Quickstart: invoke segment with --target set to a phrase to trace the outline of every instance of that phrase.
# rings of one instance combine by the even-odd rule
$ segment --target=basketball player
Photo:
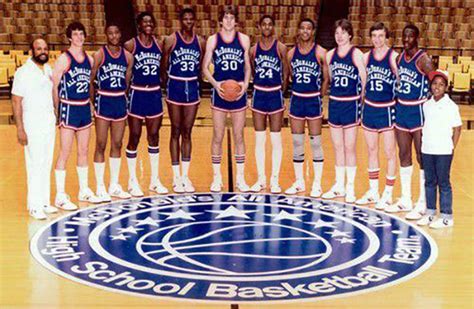
[[[121,47],[121,32],[118,26],[113,23],[109,23],[106,27],[107,44],[94,54],[94,64],[91,76],[91,93],[90,97],[95,106],[96,146],[94,156],[94,164],[97,187],[96,195],[104,202],[111,201],[111,197],[116,197],[122,199],[126,199],[132,196],[123,190],[119,183],[119,179],[121,160],[121,149],[127,115],[127,105],[126,92],[131,78],[133,62],[133,56]],[[105,160],[104,154],[107,142],[109,128],[110,128],[111,144],[109,161],[110,171],[110,184],[108,192],[105,188],[104,179]],[[97,97],[94,103],[95,95],[95,82],[97,82]]]
[[[296,179],[292,186],[284,192],[288,194],[293,194],[305,191],[305,184],[303,170],[304,157],[305,131],[305,124],[307,123],[312,151],[312,156],[314,172],[314,179],[310,195],[313,197],[320,197],[322,193],[321,186],[321,181],[324,157],[321,140],[322,114],[322,101],[321,97],[326,93],[329,83],[328,68],[326,58],[326,50],[314,42],[315,23],[309,19],[303,19],[299,24],[298,37],[298,41],[295,47],[290,50],[288,54],[288,59],[291,69],[293,82],[289,113],[293,144],[293,162]]]
[[[396,107],[396,138],[399,149],[401,192],[401,198],[394,204],[384,209],[388,212],[410,211],[405,218],[416,220],[420,219],[424,213],[426,208],[424,184],[424,173],[421,158],[421,133],[424,122],[423,109],[423,103],[428,100],[429,90],[429,85],[428,74],[434,70],[433,66],[429,57],[424,51],[418,48],[419,29],[413,25],[407,25],[403,31],[403,38],[404,50],[397,58],[399,77],[398,101]],[[414,210],[412,206],[411,189],[411,178],[413,170],[412,161],[412,144],[414,144],[417,160],[420,167],[420,195]]]
[[[246,93],[249,83],[251,70],[249,57],[250,41],[248,36],[239,32],[235,29],[238,18],[236,6],[226,5],[221,12],[219,19],[221,26],[220,32],[208,37],[205,56],[203,62],[203,72],[205,76],[213,86],[212,105],[213,124],[214,126],[211,149],[214,177],[210,190],[216,192],[222,191],[221,160],[222,146],[225,130],[225,122],[228,113],[231,117],[235,147],[235,156],[237,169],[236,180],[236,188],[242,192],[246,192],[250,190],[244,179],[245,149],[243,134],[245,123],[245,113],[247,106],[247,98]],[[236,101],[227,101],[223,99],[224,93],[221,85],[223,81],[231,79],[237,81],[242,88]],[[210,74],[209,67],[212,61],[214,65],[214,74]]]
[[[170,147],[173,175],[173,189],[175,193],[194,192],[195,189],[190,180],[188,174],[190,164],[192,143],[191,138],[191,133],[200,101],[199,90],[199,86],[200,64],[204,53],[202,51],[205,46],[205,41],[194,33],[194,28],[196,19],[195,12],[189,8],[185,8],[180,13],[181,30],[177,31],[166,38],[164,44],[164,58],[163,62],[167,67],[161,71],[169,74],[163,74],[164,82],[168,77],[167,88],[167,98],[168,110],[171,122],[171,130]],[[181,153],[182,176],[180,172],[180,149]]]
[[[66,35],[70,42],[70,48],[57,58],[53,71],[53,97],[54,105],[58,113],[60,132],[60,149],[55,168],[55,174],[57,191],[55,202],[56,207],[66,210],[74,210],[78,207],[70,201],[69,197],[65,192],[66,164],[70,154],[75,136],[77,141],[77,171],[80,185],[78,200],[93,203],[98,203],[102,200],[96,197],[88,185],[88,148],[92,123],[89,96],[91,69],[94,63],[93,59],[84,52],[83,47],[86,36],[85,26],[78,22],[73,22],[66,28]]]
[[[161,194],[167,193],[168,189],[161,184],[159,177],[159,132],[162,122],[163,109],[162,102],[160,71],[162,59],[162,44],[157,40],[153,34],[156,23],[154,16],[148,12],[141,12],[136,19],[139,33],[137,37],[131,39],[124,44],[125,49],[133,54],[134,58],[128,113],[129,137],[126,153],[129,172],[129,178],[128,189],[130,194],[135,197],[143,196],[136,174],[136,167],[137,149],[142,132],[142,124],[144,119],[146,125],[148,146],[148,151],[151,169],[151,177],[149,190]]]
[[[352,203],[356,201],[354,187],[354,183],[356,172],[356,148],[357,130],[360,120],[360,103],[366,81],[366,71],[362,52],[351,44],[351,40],[353,36],[353,29],[351,24],[347,19],[342,19],[335,22],[335,39],[338,46],[327,53],[327,59],[330,69],[329,73],[331,78],[331,88],[329,100],[329,121],[331,136],[336,158],[336,182],[329,191],[323,194],[323,198],[332,198],[345,196],[345,202]],[[344,188],[345,173],[347,173],[347,183]]]
[[[266,187],[265,160],[266,126],[268,117],[270,124],[270,135],[272,146],[272,172],[270,182],[270,189],[271,193],[281,193],[281,188],[279,182],[279,175],[282,157],[282,150],[281,131],[284,108],[285,110],[283,95],[287,88],[289,71],[286,46],[274,37],[274,20],[272,16],[264,15],[260,20],[259,25],[262,35],[259,41],[250,50],[250,56],[252,68],[252,72],[254,72],[254,91],[252,104],[253,120],[255,131],[255,137],[256,141],[255,152],[258,175],[258,182],[251,187],[251,191],[259,192]]]
[[[387,206],[392,204],[392,197],[393,187],[396,177],[396,145],[394,129],[395,117],[395,101],[397,78],[397,72],[396,57],[399,54],[387,46],[387,41],[389,37],[388,29],[382,22],[377,22],[370,29],[371,39],[374,47],[368,52],[364,54],[364,58],[367,68],[367,83],[365,89],[365,97],[362,114],[362,125],[367,146],[368,152],[368,165],[369,183],[370,189],[355,203],[360,205],[376,203],[376,209],[383,209]],[[379,173],[380,170],[378,156],[379,142],[379,135],[383,136],[385,156],[387,160],[386,184],[381,200],[378,189]]]

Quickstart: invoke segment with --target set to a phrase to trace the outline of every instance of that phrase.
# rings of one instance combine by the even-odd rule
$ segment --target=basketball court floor
[[[426,264],[424,271],[416,271],[404,279],[360,293],[349,293],[330,298],[306,297],[287,299],[275,299],[270,303],[262,302],[269,297],[251,299],[250,303],[229,298],[205,299],[189,292],[190,297],[141,297],[134,294],[119,293],[116,289],[106,289],[68,278],[49,267],[45,268],[30,252],[30,242],[38,231],[42,231],[55,220],[70,214],[62,211],[46,221],[36,221],[28,216],[26,209],[26,180],[23,149],[16,141],[16,131],[14,125],[0,125],[0,164],[1,271],[0,302],[1,308],[81,308],[109,307],[208,308],[325,308],[329,307],[348,308],[472,308],[474,291],[473,280],[473,245],[474,163],[474,131],[463,130],[460,142],[455,154],[451,177],[454,201],[453,207],[455,224],[453,228],[441,230],[422,229],[421,235],[428,235],[436,244],[431,246],[430,262]],[[210,150],[210,139],[212,132],[209,119],[197,119],[193,134],[193,152],[190,176],[198,192],[208,192],[212,177]],[[163,183],[171,189],[172,174],[168,148],[170,128],[165,119],[160,138],[161,155],[160,160],[160,175]],[[290,187],[293,179],[291,136],[289,128],[283,128],[283,159],[280,180],[282,188]],[[366,152],[361,129],[359,130],[358,145],[358,165],[356,187],[357,196],[361,196],[368,187]],[[328,128],[323,130],[323,144],[326,157],[323,178],[323,189],[329,189],[334,179],[334,159]],[[245,130],[247,151],[246,166],[246,180],[250,185],[256,181],[253,128],[248,126]],[[143,136],[139,151],[138,175],[143,189],[147,188],[149,179],[148,158],[146,152],[146,140]],[[78,189],[77,177],[75,171],[75,158],[70,158],[67,169],[66,189],[75,202]],[[231,138],[226,137],[224,145],[222,170],[224,178],[225,191],[234,191],[228,184],[229,169],[228,158],[232,156]],[[95,190],[95,184],[92,163],[94,134],[90,144],[90,154],[89,185]],[[305,169],[307,189],[311,187],[312,173],[311,162],[307,155]],[[337,256],[351,256],[355,247],[345,247],[341,245],[337,252],[332,252]],[[127,167],[123,158],[120,180],[122,185],[126,187]],[[414,171],[413,184],[413,199],[418,197],[418,173]],[[271,158],[270,141],[267,137],[267,175],[269,175]],[[413,251],[401,265],[409,265],[410,258],[417,255]],[[384,238],[380,238],[381,246],[394,246]],[[398,179],[393,196],[398,196],[400,190]],[[91,206],[81,204],[81,211],[87,211]],[[281,247],[279,252],[292,252],[286,247]],[[307,280],[301,294],[309,289]],[[256,210],[260,207],[257,203],[249,208]],[[43,251],[43,262],[47,259],[47,251]],[[296,210],[293,215],[302,214],[304,210]],[[52,178],[52,194],[56,190]],[[106,229],[105,233],[113,233],[112,229]],[[190,214],[194,208],[185,208]],[[238,238],[243,234],[230,234]],[[296,289],[297,280],[291,283]],[[402,268],[391,269],[402,272]],[[280,280],[272,285],[285,282]],[[203,104],[202,110],[209,108]],[[386,166],[382,163],[381,172]],[[253,264],[246,264],[249,269]]]

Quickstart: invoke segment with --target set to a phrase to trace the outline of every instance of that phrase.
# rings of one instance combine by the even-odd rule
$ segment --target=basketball
[[[224,93],[224,97],[223,98],[228,101],[235,101],[238,99],[238,95],[242,89],[240,85],[237,81],[233,80],[226,80],[221,84],[221,88],[222,88]]]

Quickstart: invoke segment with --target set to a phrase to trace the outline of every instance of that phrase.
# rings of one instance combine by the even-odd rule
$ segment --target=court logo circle
[[[60,218],[46,226],[36,233],[30,244],[32,254],[41,264],[57,274],[84,284],[109,290],[143,296],[205,301],[238,302],[302,301],[345,296],[387,287],[412,278],[431,266],[437,257],[437,247],[434,241],[421,229],[396,217],[372,209],[335,202],[309,198],[266,194],[202,194],[157,196],[118,202],[83,209]]]

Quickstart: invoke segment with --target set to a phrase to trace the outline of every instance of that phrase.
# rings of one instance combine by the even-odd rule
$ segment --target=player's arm
[[[249,55],[250,45],[250,39],[247,35],[239,33],[240,36],[241,34],[241,39],[244,50],[244,73],[245,73],[244,77],[244,81],[240,92],[238,95],[239,98],[243,96],[247,91],[249,85],[251,72],[250,59]]]
[[[367,73],[363,54],[357,47],[354,52],[354,63],[355,65],[358,69],[361,82],[362,89],[361,90],[361,101],[363,101],[363,98],[365,94],[365,87],[367,79]]]
[[[206,53],[206,42],[204,38],[200,36],[198,36],[198,40],[200,47],[201,50],[199,62],[200,66],[200,73],[202,72],[202,65],[205,53]],[[202,74],[199,74],[199,77],[201,81],[202,79]]]
[[[255,74],[255,61],[256,45],[255,45],[250,48],[250,53],[249,53],[251,69],[251,76],[254,76]]]
[[[17,130],[17,139],[20,145],[25,146],[28,144],[28,140],[27,135],[24,129],[23,122],[23,109],[22,105],[23,97],[18,95],[12,94],[12,104],[13,114]]]
[[[330,63],[332,58],[335,51],[335,49],[333,49],[328,52],[327,51],[326,58],[326,62],[328,66],[328,70],[329,82],[332,78],[331,71],[329,68]]]
[[[282,89],[282,93],[285,93],[288,87],[290,71],[290,67],[287,55],[288,53],[287,47],[282,43],[278,42],[277,48],[280,55],[280,59],[282,59],[283,80]]]
[[[329,70],[327,60],[326,61],[327,50],[322,47],[318,45],[316,50],[318,59],[320,59],[322,68],[323,79],[321,89],[321,97],[325,96],[329,87]]]
[[[427,75],[431,72],[435,70],[435,69],[432,62],[430,57],[425,53],[424,55],[417,60],[417,64],[423,73]]]
[[[52,74],[53,86],[53,94],[52,92],[53,98],[53,102],[56,113],[59,105],[59,85],[62,77],[64,73],[68,68],[70,64],[70,61],[68,57],[65,53],[62,53],[55,62]]]
[[[171,50],[176,41],[176,35],[177,34],[173,33],[172,34],[166,37],[165,37],[163,45],[163,55],[162,59],[161,74],[162,83],[166,86],[168,76],[167,74],[169,65],[169,61]]]
[[[291,62],[294,55],[295,49],[295,47],[292,47],[287,54],[287,57],[286,57],[288,65],[289,70],[288,85],[292,74],[292,71]],[[292,82],[294,83],[294,79]]]
[[[126,50],[125,49],[125,54],[127,61],[126,79],[127,91],[127,93],[131,84],[132,73],[134,62],[134,58],[132,54]]]
[[[220,85],[221,83],[222,82],[217,82],[212,75],[209,69],[212,60],[212,56],[216,43],[216,39],[217,41],[216,35],[213,35],[208,38],[206,45],[206,50],[202,64],[202,70],[203,74],[205,77],[218,92],[219,96],[223,97],[223,91]]]
[[[124,48],[129,52],[133,54],[135,49],[135,41],[133,38],[124,43]]]
[[[393,72],[395,73],[397,81],[399,78],[398,73],[398,69],[397,60],[399,56],[399,55],[396,51],[392,51],[391,57],[390,60],[390,65],[392,69]]]
[[[90,89],[89,87],[90,93],[90,101],[92,105],[94,105],[95,93],[95,82],[98,69],[99,71],[99,66],[102,62],[104,58],[103,49],[101,48],[96,52],[95,52],[93,56],[94,60],[91,73],[90,82]]]

